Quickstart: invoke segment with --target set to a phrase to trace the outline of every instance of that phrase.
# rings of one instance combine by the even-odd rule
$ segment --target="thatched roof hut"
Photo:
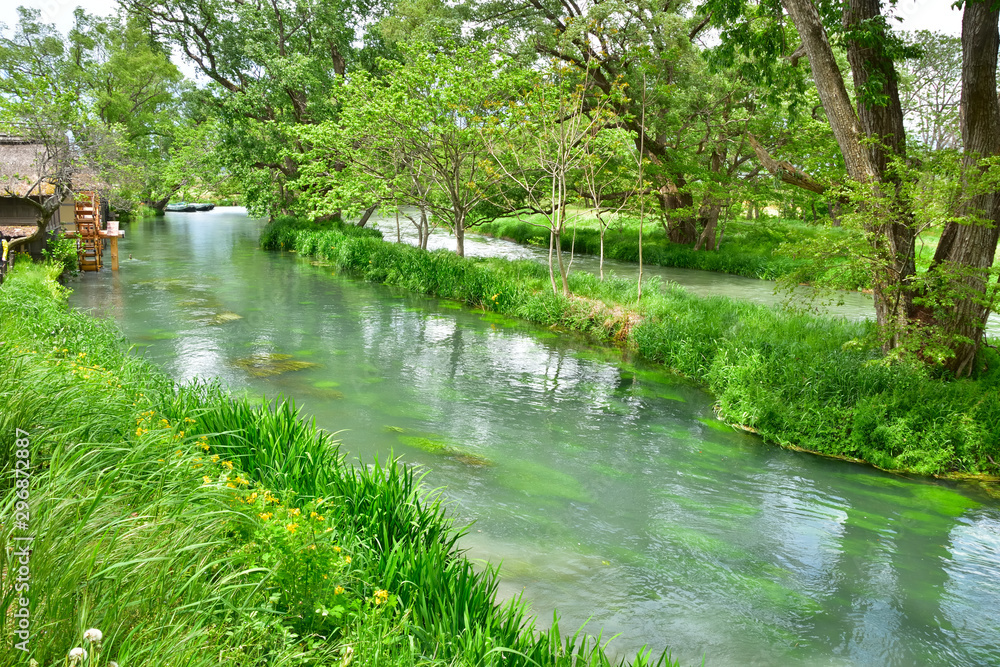
[[[0,135],[0,236],[8,239],[34,235],[38,221],[38,210],[23,199],[27,198],[40,202],[55,193],[55,178],[70,180],[78,191],[96,189],[96,178],[91,174],[77,168],[71,162],[69,145],[51,152],[43,143],[15,136]],[[73,204],[72,197],[68,197],[53,214],[45,228],[52,234],[61,230],[61,219],[66,218],[66,223],[73,224]],[[34,254],[40,252],[44,244],[44,239],[29,244],[29,251]]]
[[[45,172],[48,160],[46,147],[42,144],[16,137],[0,136],[0,196],[42,196],[51,195],[54,191],[53,185],[47,181]]]

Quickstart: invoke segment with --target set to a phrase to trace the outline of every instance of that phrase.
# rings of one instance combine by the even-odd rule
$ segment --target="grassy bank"
[[[546,268],[534,262],[459,258],[449,251],[423,252],[409,246],[386,243],[366,231],[349,228],[302,227],[290,218],[271,222],[261,236],[262,248],[294,250],[329,262],[370,280],[447,298],[546,325],[576,330],[631,347],[644,357],[700,381],[717,397],[720,417],[758,432],[770,441],[826,454],[860,459],[887,469],[947,476],[1000,474],[1000,357],[993,349],[984,349],[974,379],[955,381],[934,377],[925,366],[885,362],[872,341],[871,325],[791,313],[725,298],[697,298],[677,287],[649,284],[638,304],[634,285],[620,280],[601,281],[587,274],[571,275],[572,298],[551,294]]]
[[[498,605],[496,572],[476,572],[457,547],[458,535],[436,498],[425,495],[412,471],[393,462],[357,468],[344,463],[331,436],[300,416],[289,402],[260,403],[234,398],[215,385],[176,385],[147,363],[127,353],[119,333],[109,324],[68,309],[53,268],[24,262],[0,289],[0,404],[0,535],[2,539],[0,604],[9,611],[1,625],[8,642],[19,625],[14,611],[26,600],[30,652],[0,650],[0,665],[28,665],[29,657],[42,665],[216,665],[527,666],[612,665],[595,640],[536,631],[519,601]],[[28,556],[17,556],[18,537],[34,536]],[[88,649],[88,660],[74,663],[66,657],[75,646]],[[83,639],[87,627],[102,630],[99,643]],[[19,591],[15,571],[29,587]],[[634,665],[656,664],[640,656]]]
[[[690,246],[671,243],[659,225],[647,222],[643,239],[643,260],[646,264],[721,272],[761,279],[775,280],[794,274],[796,280],[811,282],[822,281],[830,286],[845,289],[856,289],[865,286],[865,276],[852,274],[835,261],[834,267],[821,271],[813,270],[810,262],[794,257],[785,249],[791,244],[819,238],[843,239],[848,230],[825,228],[796,221],[764,218],[760,220],[732,221],[727,223],[719,249],[712,251],[696,251]],[[549,242],[547,230],[531,223],[530,217],[524,221],[502,219],[475,227],[471,231],[530,245],[547,247]],[[607,228],[604,240],[604,256],[608,259],[631,262],[639,262],[638,221],[629,219]],[[581,218],[562,236],[561,243],[564,250],[596,256],[600,254],[600,232],[596,220]]]

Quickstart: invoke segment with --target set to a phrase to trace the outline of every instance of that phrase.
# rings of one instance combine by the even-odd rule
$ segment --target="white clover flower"
[[[103,636],[102,632],[96,628],[92,628],[85,631],[84,636],[84,640],[91,642],[100,642]]]

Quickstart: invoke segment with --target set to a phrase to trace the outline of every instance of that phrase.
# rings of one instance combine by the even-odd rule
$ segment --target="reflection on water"
[[[715,420],[710,396],[671,377],[569,336],[350,279],[290,254],[264,253],[255,247],[260,225],[234,208],[135,223],[126,231],[121,272],[83,276],[74,283],[73,304],[110,314],[147,356],[180,381],[215,376],[241,392],[291,395],[321,426],[342,432],[345,450],[366,462],[392,452],[426,468],[428,487],[444,487],[458,522],[476,521],[463,543],[472,557],[501,561],[504,594],[524,593],[544,623],[557,605],[567,630],[589,621],[588,631],[615,635],[618,650],[668,646],[686,664],[737,665],[972,665],[1000,663],[1000,507],[969,488],[913,480],[768,446]]]

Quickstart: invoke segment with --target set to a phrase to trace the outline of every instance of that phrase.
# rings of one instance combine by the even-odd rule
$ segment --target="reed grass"
[[[886,469],[944,476],[1000,476],[1000,356],[989,346],[982,350],[972,379],[951,380],[923,364],[887,361],[879,350],[872,324],[803,314],[720,297],[698,298],[675,285],[648,282],[640,304],[634,283],[616,279],[602,281],[583,273],[570,274],[571,298],[551,294],[544,267],[534,262],[458,257],[447,251],[428,252],[366,236],[362,238],[336,230],[296,230],[294,219],[277,222],[291,244],[368,280],[395,285],[545,325],[584,333],[631,348],[641,356],[703,383],[717,398],[717,413],[725,420],[756,432],[771,442],[864,461]]]
[[[17,428],[29,432],[31,457],[30,533],[35,536],[30,556],[31,657],[44,667],[67,664],[71,648],[88,648],[88,665],[273,665],[470,666],[624,665],[627,661],[610,659],[599,641],[578,633],[564,639],[556,629],[538,633],[520,600],[499,603],[496,570],[476,571],[457,546],[461,532],[452,526],[438,495],[426,491],[414,471],[394,460],[363,467],[345,466],[335,441],[287,401],[235,399],[215,384],[176,385],[143,360],[129,354],[120,333],[110,324],[68,309],[55,278],[61,267],[19,264],[0,290],[0,348],[6,363],[0,366],[0,504],[0,604],[9,610],[21,594],[10,574],[18,564],[11,546],[25,533],[11,522],[17,500],[12,474]],[[28,664],[28,654],[0,651],[0,666]],[[83,630],[96,627],[104,633],[100,644],[87,644]],[[665,653],[656,662],[644,652],[632,664],[668,664]],[[14,619],[8,614],[0,624],[10,638]]]

